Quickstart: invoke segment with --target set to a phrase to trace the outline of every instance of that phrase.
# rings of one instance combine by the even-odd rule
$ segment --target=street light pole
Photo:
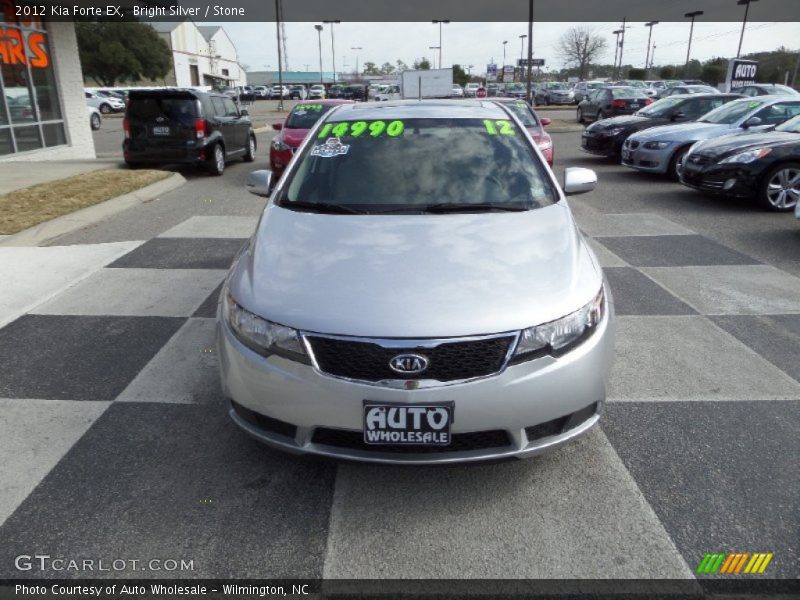
[[[532,93],[532,48],[533,26],[533,0],[529,0],[528,40],[528,59],[526,85],[526,102],[531,105],[533,104]]]
[[[282,9],[281,0],[275,0],[276,18],[276,31],[277,47],[278,63],[279,85],[280,91],[279,96],[279,100],[277,108],[278,111],[283,111],[283,97],[282,68],[281,36],[280,34],[281,30]]]
[[[624,43],[625,39],[626,21],[626,17],[624,16],[621,28],[622,32],[620,44],[619,58],[619,62],[620,74],[622,69],[623,61]]]
[[[353,50],[357,51],[356,54],[356,75],[360,77],[359,64],[359,55],[358,51],[359,51],[363,49],[362,47],[351,47],[351,50]]]
[[[694,11],[685,13],[684,18],[691,18],[690,31],[686,58],[685,71],[688,67],[690,57],[690,53],[693,34],[693,27],[696,17],[704,14],[704,11]]]
[[[332,20],[328,21],[323,21],[324,24],[330,24],[331,38],[332,57],[333,71],[333,83],[336,84],[336,73],[335,52],[334,33],[334,29],[333,25],[341,23],[341,20]]]
[[[503,46],[503,61],[502,66],[505,66],[506,58],[506,46],[508,42],[508,40],[506,40],[502,42]]]
[[[432,57],[433,59],[433,68],[436,69],[436,59],[435,52]],[[429,46],[429,49],[432,50],[440,50],[440,47],[438,46]],[[440,63],[440,67],[441,69],[441,65]]]
[[[449,24],[451,20],[445,19],[439,20],[432,20],[432,24],[439,24],[439,43],[438,47],[439,53],[439,68],[442,69],[442,24]]]
[[[520,40],[521,44],[520,49],[520,62],[521,63],[523,59],[524,45],[524,41],[526,37],[527,39],[527,34],[523,34],[519,36],[518,36]],[[522,81],[522,66],[520,63],[520,78],[519,81]]]
[[[744,33],[747,21],[750,3],[752,2],[756,2],[759,0],[738,0],[736,5],[745,5],[745,12],[743,20],[739,43],[736,58],[740,56]]]
[[[318,33],[319,57],[320,79],[320,84],[324,85],[323,74],[322,52],[321,39],[321,33],[323,29],[322,25],[318,24],[314,26]]]
[[[652,30],[653,26],[659,23],[659,21],[652,21],[645,23],[645,26],[649,28],[648,40],[647,47],[645,65],[645,79],[649,78],[648,77],[648,68],[650,57],[650,53]]]

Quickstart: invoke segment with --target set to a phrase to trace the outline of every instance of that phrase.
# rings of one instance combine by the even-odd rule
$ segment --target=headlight
[[[311,364],[298,331],[294,329],[265,320],[239,306],[228,292],[224,297],[223,316],[237,339],[250,349],[264,356],[276,355],[305,364]]]
[[[604,288],[602,285],[599,291],[592,301],[580,309],[560,319],[523,330],[516,348],[512,357],[512,364],[522,362],[538,356],[546,352],[557,356],[562,354],[579,343],[594,330],[605,314],[606,306]]]
[[[625,130],[625,128],[623,127],[616,127],[606,131],[606,134],[610,136],[615,136],[619,134]]]
[[[672,144],[672,142],[666,141],[650,141],[652,142],[647,142],[642,145],[646,149],[658,150],[663,149],[667,147]]]
[[[291,150],[290,146],[284,142],[281,136],[276,136],[272,141],[271,145],[274,150],[279,151],[284,151]]]
[[[542,141],[537,143],[538,148],[542,151],[548,150],[552,148],[553,144],[552,145],[552,140],[545,140],[547,141]]]
[[[720,161],[720,164],[740,163],[744,163],[744,164],[752,162],[767,155],[771,152],[772,148],[767,147],[763,148],[759,148],[741,152]]]

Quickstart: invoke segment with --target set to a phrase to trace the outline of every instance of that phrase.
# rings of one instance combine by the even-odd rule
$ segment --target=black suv
[[[132,167],[144,164],[163,163],[179,163],[206,166],[212,175],[222,175],[227,159],[241,157],[248,162],[255,160],[256,138],[247,111],[239,108],[229,96],[217,93],[208,93],[186,89],[130,91],[123,125],[124,133],[123,151],[125,162]]]

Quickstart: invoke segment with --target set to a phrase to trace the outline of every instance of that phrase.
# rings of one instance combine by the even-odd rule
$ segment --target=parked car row
[[[646,106],[631,115],[599,120],[586,128],[582,135],[581,146],[584,151],[613,158],[624,166],[644,172],[665,175],[690,187],[726,196],[752,198],[767,210],[784,211],[795,209],[800,198],[800,95],[764,95],[744,97],[740,94],[717,94],[673,94]]]

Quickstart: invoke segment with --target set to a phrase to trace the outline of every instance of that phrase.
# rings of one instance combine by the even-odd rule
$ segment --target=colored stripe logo
[[[745,552],[743,553],[706,553],[696,571],[697,574],[763,574],[773,557],[773,553],[753,553]]]

